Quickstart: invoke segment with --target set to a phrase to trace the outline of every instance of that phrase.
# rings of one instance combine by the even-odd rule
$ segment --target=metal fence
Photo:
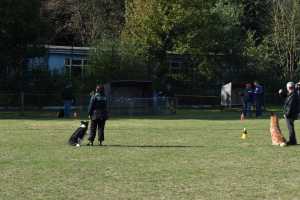
[[[171,114],[176,113],[177,102],[176,98],[158,97],[160,98],[119,98],[111,99],[109,102],[109,106],[112,114],[123,115],[135,115],[154,114],[160,114],[158,115]]]
[[[134,115],[157,114],[162,115],[167,114],[171,114],[176,112],[177,102],[177,98],[158,97],[160,98],[109,98],[108,105],[111,115]],[[63,101],[60,94],[56,93],[47,93],[49,94],[41,93],[0,93],[0,110],[48,110],[57,111],[63,108]],[[72,107],[73,111],[83,112],[87,112],[90,96],[88,95],[76,94],[75,97],[76,97]]]
[[[3,109],[20,109],[22,108],[30,110],[33,109],[59,109],[63,107],[63,101],[61,97],[61,94],[55,93],[4,93],[0,93],[0,108]],[[89,95],[81,95],[75,94],[76,98],[73,106],[78,107],[88,105],[89,101]]]
[[[219,106],[220,104],[220,97],[218,96],[212,96],[194,95],[176,95],[176,98],[178,102],[179,107],[180,106],[204,106],[202,107],[209,106]]]
[[[220,106],[220,96],[209,96],[187,95],[177,95],[173,98],[162,97],[154,98],[115,98],[109,99],[108,106],[109,104],[110,113],[114,115],[134,115],[157,114],[170,114],[175,113],[177,108],[182,107],[216,107]],[[60,93],[0,93],[0,110],[50,110],[57,111],[63,108],[63,101]],[[83,112],[87,112],[90,96],[82,94],[74,94],[76,98],[72,108],[77,111]],[[265,103],[268,105],[282,105],[282,100],[275,94],[265,94]]]

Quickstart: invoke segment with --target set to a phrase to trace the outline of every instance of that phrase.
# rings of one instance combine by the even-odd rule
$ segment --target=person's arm
[[[284,91],[282,90],[284,89],[280,89],[278,92],[279,96],[285,98],[287,97],[287,93]]]
[[[286,103],[285,108],[285,116],[288,118],[292,117],[293,114],[297,113],[298,108],[296,107],[298,106],[297,97],[294,95],[292,95],[292,97],[291,95]]]
[[[256,95],[258,95],[262,93],[262,88],[259,86],[255,87],[253,94],[254,93]]]
[[[290,110],[291,113],[289,114],[295,116],[298,115],[298,96],[297,95],[293,95],[291,105],[291,112]]]
[[[288,118],[290,117],[291,109],[291,99],[290,99],[286,102],[285,103],[284,109],[285,107],[284,112],[284,116]]]
[[[93,95],[90,100],[90,102],[88,108],[88,115],[91,116],[92,114],[93,100],[93,98],[94,100]]]

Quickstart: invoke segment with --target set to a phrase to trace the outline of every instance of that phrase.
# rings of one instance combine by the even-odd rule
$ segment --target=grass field
[[[287,147],[283,148],[271,146],[268,117],[243,121],[239,121],[239,112],[234,112],[182,110],[175,116],[135,118],[117,118],[107,121],[105,146],[82,147],[70,147],[66,143],[70,135],[79,125],[79,120],[59,120],[46,113],[39,116],[35,113],[27,113],[23,118],[14,113],[0,113],[0,200],[36,199],[45,200],[68,200],[81,199],[95,200],[110,199],[149,199],[153,200],[162,199],[246,199],[295,200],[300,199],[300,146]],[[240,140],[240,133],[245,126],[248,130],[250,137],[246,140]],[[279,122],[286,137],[287,130],[283,120]],[[296,131],[300,138],[300,122],[296,121]]]

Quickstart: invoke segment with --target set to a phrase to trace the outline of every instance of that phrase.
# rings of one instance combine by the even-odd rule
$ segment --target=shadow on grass
[[[112,147],[113,148],[204,148],[204,146],[200,146],[184,145],[129,145],[123,144],[125,145],[117,144],[113,144],[109,145],[110,144],[106,145],[101,145],[103,146],[98,145],[90,146],[84,145],[80,147],[87,147],[91,148],[95,147],[108,148]]]

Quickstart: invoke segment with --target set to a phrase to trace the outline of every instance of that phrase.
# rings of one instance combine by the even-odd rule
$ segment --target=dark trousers
[[[105,124],[105,120],[99,119],[95,119],[97,120],[91,120],[90,132],[88,140],[91,142],[93,142],[95,138],[97,129],[98,129],[98,141],[100,142],[104,141],[104,132]]]
[[[296,136],[295,134],[294,123],[295,119],[289,118],[285,118],[289,133],[289,142],[292,144],[297,144]]]
[[[251,116],[252,112],[251,110],[252,104],[251,102],[246,101],[243,106],[243,112],[244,116]]]
[[[257,117],[262,115],[262,102],[261,98],[257,98],[259,99],[256,99],[256,115]]]
[[[64,100],[64,117],[70,117],[71,108],[72,104],[72,101],[70,100]]]

